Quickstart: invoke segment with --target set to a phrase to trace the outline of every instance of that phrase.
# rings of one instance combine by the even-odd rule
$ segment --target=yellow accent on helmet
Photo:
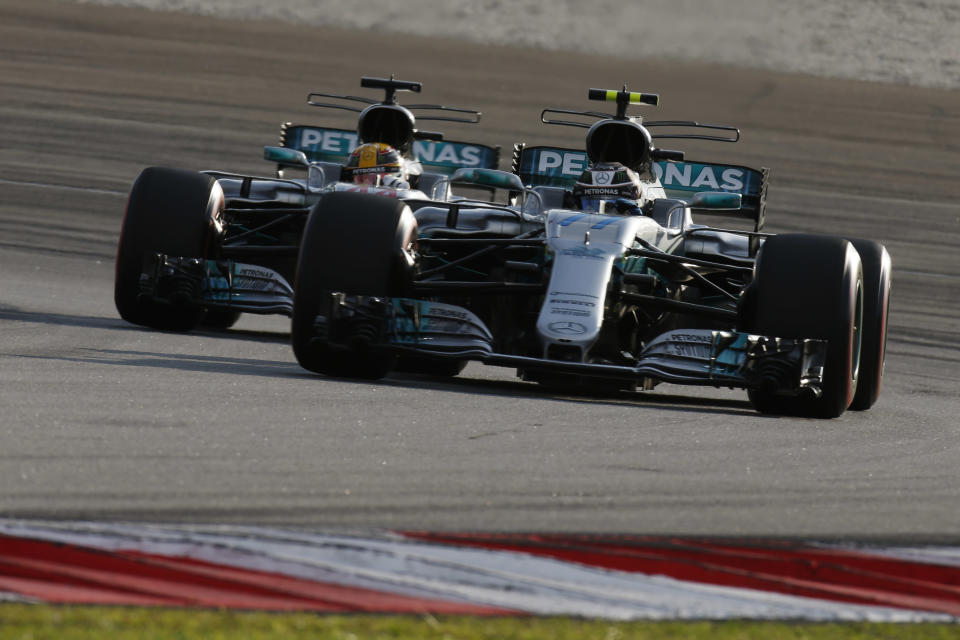
[[[351,168],[366,168],[380,166],[391,166],[400,167],[402,159],[398,151],[387,144],[381,143],[367,143],[359,146],[352,152],[347,164]]]
[[[404,159],[398,150],[384,143],[365,143],[354,149],[349,158],[343,170],[342,176],[345,180],[357,183],[372,184],[380,184],[381,177],[390,174],[406,181],[407,172]]]

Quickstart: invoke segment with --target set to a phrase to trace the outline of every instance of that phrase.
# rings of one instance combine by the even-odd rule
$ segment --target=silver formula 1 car
[[[479,144],[445,140],[441,133],[416,130],[415,112],[419,120],[478,123],[482,114],[474,110],[430,104],[399,105],[397,91],[421,92],[421,83],[393,79],[363,78],[360,86],[385,91],[383,100],[313,92],[306,101],[313,106],[358,112],[358,129],[351,130],[286,123],[281,128],[281,145],[265,147],[264,159],[276,164],[276,176],[259,177],[216,171],[200,172],[160,167],[146,168],[132,186],[120,237],[116,266],[115,303],[122,318],[136,324],[159,329],[185,331],[202,324],[217,328],[231,327],[242,312],[291,315],[293,304],[293,287],[296,265],[305,223],[315,203],[327,192],[346,190],[422,200],[438,196],[446,198],[450,174],[461,168],[497,168],[500,148]],[[341,173],[353,147],[366,141],[392,145],[403,156],[409,181],[401,190],[341,182]],[[303,177],[284,177],[285,171],[294,169]]]
[[[516,145],[511,172],[466,167],[445,178],[445,185],[466,181],[495,188],[505,196],[500,203],[458,198],[447,187],[434,189],[430,198],[389,198],[374,194],[327,190],[313,207],[300,246],[292,313],[292,341],[297,360],[308,370],[332,376],[379,378],[399,364],[442,375],[455,375],[467,360],[514,368],[522,378],[552,385],[588,384],[649,389],[660,382],[745,388],[759,412],[835,418],[848,408],[865,410],[875,403],[882,380],[891,265],[886,249],[874,241],[808,234],[772,235],[762,232],[768,172],[741,166],[685,160],[683,153],[657,148],[653,141],[670,137],[735,142],[740,136],[735,128],[682,121],[646,121],[626,113],[631,104],[657,105],[657,95],[632,92],[590,89],[589,98],[617,103],[616,114],[548,108],[541,115],[542,122],[588,128],[585,150]],[[752,230],[722,229],[693,222],[716,212],[751,220]],[[621,181],[629,174],[630,197],[625,199]]]

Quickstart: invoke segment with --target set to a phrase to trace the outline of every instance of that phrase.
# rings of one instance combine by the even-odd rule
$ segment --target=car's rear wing
[[[480,168],[497,169],[499,164],[500,148],[486,145],[455,141],[416,140],[413,144],[413,153],[425,171],[449,175],[462,168]],[[303,152],[309,161],[326,162],[345,164],[351,151],[357,146],[358,135],[355,130],[286,123],[281,126],[280,145]]]
[[[742,207],[736,211],[715,211],[726,215],[733,215],[754,220],[755,232],[763,228],[766,191],[769,169],[765,168],[758,170],[743,166],[694,161],[659,161],[654,163],[653,172],[660,180],[667,195],[672,198],[689,199],[695,192],[712,191],[723,191],[742,194]],[[518,143],[514,148],[512,169],[526,186],[550,186],[572,189],[581,172],[588,167],[587,153],[581,150],[543,146],[528,146]],[[710,210],[697,210],[698,213],[711,213]]]

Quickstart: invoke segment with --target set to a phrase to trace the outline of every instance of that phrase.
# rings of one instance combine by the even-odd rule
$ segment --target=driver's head
[[[351,153],[343,173],[345,179],[356,184],[363,184],[375,186],[380,186],[385,176],[391,175],[402,180],[407,180],[407,174],[402,156],[397,150],[390,146],[382,143],[367,143],[359,146]]]
[[[624,205],[638,206],[642,191],[639,178],[636,173],[620,163],[597,163],[582,172],[573,189],[573,195],[577,207],[585,211],[601,213],[617,213],[622,211]]]

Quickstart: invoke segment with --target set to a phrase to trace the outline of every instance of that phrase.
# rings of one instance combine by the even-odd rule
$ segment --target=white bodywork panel
[[[654,220],[641,216],[614,216],[559,210],[549,212],[547,220],[547,247],[552,252],[554,261],[547,293],[537,321],[537,330],[544,348],[544,355],[551,344],[580,347],[582,356],[597,339],[602,325],[608,284],[615,261],[621,258],[625,249],[632,247],[637,237],[654,244],[663,230]]]

